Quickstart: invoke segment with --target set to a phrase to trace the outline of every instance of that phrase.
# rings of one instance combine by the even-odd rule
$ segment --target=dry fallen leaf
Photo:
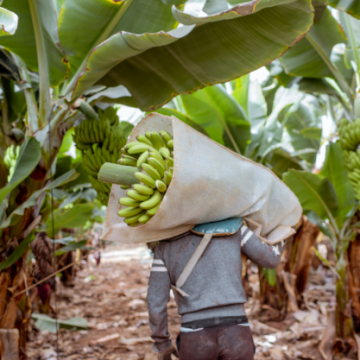
[[[333,308],[332,310],[328,310],[327,323],[327,325],[323,334],[321,342],[318,348],[320,352],[324,359],[325,360],[331,360],[332,358],[332,349],[334,341],[336,331],[335,324],[335,311]]]
[[[120,336],[120,334],[116,333],[114,334],[108,335],[104,337],[98,339],[92,342],[91,341],[91,345],[101,344],[112,340],[118,339]]]
[[[268,350],[271,356],[271,359],[276,360],[283,360],[284,358],[284,354],[282,349],[278,348],[272,348]]]
[[[149,342],[152,343],[153,341],[150,337],[136,338],[126,338],[122,336],[121,336],[119,340],[120,344],[127,345],[134,345],[136,344]]]
[[[138,307],[146,304],[144,300],[139,299],[135,299],[131,301],[128,305],[131,309],[136,309]]]

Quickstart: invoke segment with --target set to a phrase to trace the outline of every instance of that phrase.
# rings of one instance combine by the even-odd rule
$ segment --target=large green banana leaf
[[[5,36],[14,35],[16,31],[18,24],[18,16],[14,13],[6,9],[2,8],[0,8],[0,37]]]
[[[19,55],[32,70],[39,70],[38,55],[41,63],[48,62],[51,84],[56,85],[70,74],[63,95],[72,92],[73,99],[79,96],[92,85],[97,83],[112,87],[123,85],[129,90],[135,103],[142,109],[151,110],[159,107],[178,94],[185,94],[209,85],[227,81],[249,72],[276,58],[297,42],[308,30],[312,23],[313,11],[310,0],[275,0],[229,1],[227,11],[202,18],[182,12],[183,6],[176,8],[171,5],[179,5],[179,1],[145,0],[66,0],[60,1],[38,0],[5,0],[3,5],[20,16],[18,33],[11,38],[1,39],[0,44]],[[49,105],[45,105],[42,117],[49,112]],[[178,21],[189,24],[178,28]],[[42,95],[42,103],[48,101]],[[46,81],[43,73],[42,77],[44,85]],[[59,41],[63,51],[58,47]]]
[[[57,33],[57,16],[53,1],[45,0],[4,0],[3,5],[8,9],[19,15],[19,22],[16,34],[10,37],[6,37],[0,38],[0,45],[10,50],[21,57],[29,68],[35,71],[39,71],[38,60],[38,51],[34,32],[33,19],[30,6],[35,4],[38,11],[37,18],[41,25],[41,29],[44,40],[46,51],[47,60],[49,65],[49,75],[51,84],[56,85],[64,81],[67,74],[68,66],[61,51],[58,46],[59,41]]]
[[[316,158],[316,154],[319,149],[321,136],[322,132],[321,127],[321,118],[316,108],[304,100],[296,103],[290,108],[284,116],[279,118],[286,130],[290,138],[290,141],[295,151],[300,151],[305,149],[309,150],[299,157],[314,165]]]
[[[244,154],[245,150],[251,139],[250,128],[250,124],[247,120],[247,116],[241,107],[232,96],[228,94],[223,86],[219,85],[208,87],[189,95],[181,95],[182,104],[186,114],[206,131],[210,138],[219,143],[226,146],[236,152]]]
[[[160,0],[155,0],[151,1],[145,0],[108,1],[100,0],[65,0],[61,8],[61,12],[59,16],[59,35],[61,45],[68,55],[68,59],[70,63],[72,76],[81,66],[81,71],[85,70],[86,59],[90,52],[98,45],[113,35],[122,31],[138,34],[153,33],[172,30],[177,26],[177,22],[171,14],[171,2],[165,3]],[[126,44],[122,44],[125,45],[123,49],[125,54],[127,49]],[[110,53],[105,55],[111,57]],[[122,60],[120,55],[118,61]],[[115,45],[113,50],[116,51]]]
[[[345,166],[341,148],[340,142],[333,143],[331,142],[327,145],[325,161],[320,174],[330,180],[334,187],[337,194],[339,208],[338,212],[337,221],[338,227],[341,228],[346,217],[355,204],[355,192],[348,176],[348,172]]]
[[[261,87],[258,81],[254,80],[251,82],[248,75],[247,75],[232,82],[233,88],[234,89],[232,95],[236,101],[237,101],[247,114],[248,120],[250,121],[253,133],[258,131],[259,128],[265,123],[268,113],[267,104]]]
[[[320,17],[316,19],[307,36],[282,56],[280,60],[287,73],[293,76],[300,76],[312,78],[334,77],[334,74],[329,67],[331,63],[331,55],[333,47],[337,44],[347,42],[345,35],[339,24],[331,14],[330,10],[324,9]],[[322,57],[319,52],[323,55]]]
[[[280,148],[278,148],[273,151],[269,157],[268,161],[266,165],[271,168],[271,169],[278,177],[282,178],[283,174],[291,169],[300,170],[302,170],[302,167],[297,159],[284,150]]]
[[[333,185],[330,180],[320,175],[302,171],[292,170],[284,174],[283,179],[285,183],[297,196],[304,210],[312,210],[323,219],[330,219],[337,215],[338,207],[338,200],[336,192]]]
[[[140,35],[136,28],[130,29],[118,26],[117,30],[127,30],[133,33],[123,31],[115,34],[98,46],[88,57],[85,71],[77,82],[74,97],[78,96],[92,84],[97,83],[113,87],[121,84],[127,87],[140,109],[154,109],[167,102],[177,94],[184,94],[209,85],[230,80],[253,70],[274,59],[296,42],[298,38],[307,32],[313,17],[311,5],[308,0],[280,1],[254,0],[219,15],[212,15],[205,19],[188,16],[177,9],[173,8],[173,13],[177,20],[191,24],[168,32],[146,33]],[[124,10],[124,15],[131,23],[132,15]]]
[[[288,89],[281,87],[276,91],[273,106],[273,110],[266,119],[263,124],[260,123],[253,135],[252,143],[250,145],[250,151],[256,151],[255,158],[263,158],[272,151],[278,148],[282,147],[283,127],[279,122],[278,119],[285,114],[290,106],[299,100],[299,92],[295,89]]]

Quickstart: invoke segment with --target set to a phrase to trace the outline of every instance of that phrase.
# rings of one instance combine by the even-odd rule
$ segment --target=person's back
[[[242,284],[241,271],[242,267],[241,252],[256,263],[267,268],[272,268],[278,266],[283,246],[277,245],[272,247],[265,244],[252,233],[247,227],[243,226],[237,233],[229,236],[213,237],[205,251],[181,289],[190,296],[183,296],[175,292],[177,300],[179,313],[182,317],[181,333],[179,337],[180,343],[180,360],[203,359],[234,359],[249,360],[253,359],[254,349],[250,330],[243,305],[246,301],[246,296]],[[163,241],[156,247],[152,269],[149,282],[148,301],[150,324],[152,331],[152,337],[156,342],[153,349],[160,351],[159,359],[165,360],[170,359],[170,354],[176,352],[172,346],[167,329],[167,305],[171,286],[174,285],[201,241],[202,237],[190,232],[176,238]]]

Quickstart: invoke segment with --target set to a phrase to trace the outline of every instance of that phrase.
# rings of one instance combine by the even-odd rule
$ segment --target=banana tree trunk
[[[336,324],[336,336],[340,339],[345,340],[353,336],[353,325],[352,316],[350,295],[349,284],[349,273],[347,269],[348,265],[347,257],[345,253],[343,258],[338,261],[336,267],[337,272],[339,276],[336,282]]]
[[[312,248],[316,243],[316,239],[320,232],[316,225],[313,224],[304,216],[302,224],[297,233],[293,238],[291,242],[291,250],[288,255],[290,255],[287,260],[285,267],[285,271],[290,273],[296,276],[296,290],[298,294],[302,294],[305,289],[310,269],[314,255]]]
[[[316,245],[316,239],[319,233],[317,226],[308,221],[304,215],[296,234],[287,241],[281,263],[276,270],[276,283],[272,287],[265,278],[263,269],[259,268],[260,284],[260,301],[262,306],[268,306],[278,310],[284,317],[287,312],[295,311],[298,307],[298,303],[302,299],[298,296],[301,295],[305,289],[313,257],[312,247]]]
[[[358,230],[355,240],[351,242],[348,251],[348,259],[349,265],[348,269],[349,289],[349,295],[351,299],[352,315],[354,327],[356,333],[360,333],[360,261],[359,263],[360,255],[360,231]]]

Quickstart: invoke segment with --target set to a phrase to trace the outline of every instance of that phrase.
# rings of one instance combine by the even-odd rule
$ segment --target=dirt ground
[[[147,284],[151,266],[151,253],[145,246],[112,246],[103,251],[100,265],[96,266],[94,260],[90,259],[77,274],[72,287],[66,287],[58,283],[57,290],[57,310],[59,319],[68,319],[74,317],[86,318],[87,330],[74,331],[63,329],[59,330],[58,344],[56,346],[56,335],[45,331],[39,331],[34,327],[26,349],[29,360],[56,360],[56,350],[60,359],[142,360],[155,360],[157,356],[152,349],[152,342],[149,336],[150,332],[146,302]],[[280,322],[264,322],[259,316],[260,307],[256,295],[259,291],[257,268],[252,266],[248,271],[250,284],[254,296],[249,299],[246,308],[251,324],[257,350],[255,360],[272,359],[276,360],[289,359],[318,360],[322,359],[318,346],[326,326],[326,312],[334,303],[334,280],[329,272],[321,267],[311,272],[309,282],[304,296],[306,307]],[[169,330],[172,340],[175,341],[181,321],[175,301],[172,297],[168,305],[169,323]]]

